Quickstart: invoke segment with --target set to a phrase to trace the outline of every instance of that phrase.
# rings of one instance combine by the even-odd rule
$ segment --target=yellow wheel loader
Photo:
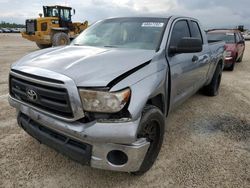
[[[36,42],[37,46],[42,49],[54,46],[66,45],[70,43],[70,41],[80,34],[84,30],[88,27],[88,20],[83,23],[77,22],[73,23],[71,17],[72,17],[72,13],[75,14],[75,10],[70,7],[55,5],[57,6],[43,6],[44,18],[40,13],[40,18],[34,19],[30,19],[26,20],[26,31],[22,33],[22,37],[32,41]]]

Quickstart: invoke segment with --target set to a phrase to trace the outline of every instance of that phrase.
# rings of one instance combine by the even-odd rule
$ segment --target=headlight
[[[130,89],[126,89],[121,91],[115,92],[108,92],[91,90],[79,89],[79,91],[84,111],[94,112],[98,112],[115,113],[121,111],[126,104],[129,100],[131,92]]]
[[[232,55],[232,51],[226,51],[225,57],[226,56],[227,57],[231,57]]]

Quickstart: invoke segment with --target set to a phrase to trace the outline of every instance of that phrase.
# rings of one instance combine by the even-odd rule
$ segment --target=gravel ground
[[[166,125],[167,127],[163,146],[159,156],[153,168],[146,174],[140,177],[132,176],[126,173],[121,173],[99,170],[84,166],[74,162],[51,149],[43,145],[41,145],[18,127],[15,118],[15,110],[9,106],[7,101],[8,83],[8,71],[11,64],[25,54],[38,49],[33,43],[23,39],[18,35],[12,35],[0,34],[0,131],[0,187],[120,187],[250,187],[250,73],[250,41],[247,45],[244,58],[242,63],[237,64],[234,72],[224,71],[220,93],[218,97],[207,97],[198,93],[169,115]]]

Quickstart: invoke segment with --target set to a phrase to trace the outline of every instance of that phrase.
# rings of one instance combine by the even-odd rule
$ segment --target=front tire
[[[55,46],[62,46],[70,44],[70,39],[69,37],[66,33],[60,32],[56,33],[55,33],[52,38],[52,45]]]
[[[220,64],[218,64],[216,68],[215,72],[211,81],[209,85],[205,86],[203,89],[204,94],[208,96],[217,96],[219,92],[220,83],[221,83],[222,72],[222,68]]]
[[[147,105],[144,109],[142,115],[142,117],[140,123],[140,128],[138,133],[138,137],[141,138],[146,138],[150,143],[149,149],[148,150],[139,170],[135,172],[132,172],[132,174],[137,175],[141,175],[148,171],[153,165],[160,151],[163,142],[165,126],[165,118],[163,114],[160,109],[156,107],[151,105]]]

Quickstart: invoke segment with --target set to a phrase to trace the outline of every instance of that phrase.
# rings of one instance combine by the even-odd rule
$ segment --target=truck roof
[[[208,33],[236,33],[241,32],[239,30],[235,29],[214,29],[212,30],[208,30]]]
[[[110,17],[106,19],[117,18],[155,18],[168,19],[173,18],[171,19],[183,18],[196,20],[198,19],[190,17],[178,15],[164,14],[165,15],[159,14],[139,14],[137,15],[130,16],[126,16],[122,17],[124,16],[118,17],[120,16],[116,17]]]

